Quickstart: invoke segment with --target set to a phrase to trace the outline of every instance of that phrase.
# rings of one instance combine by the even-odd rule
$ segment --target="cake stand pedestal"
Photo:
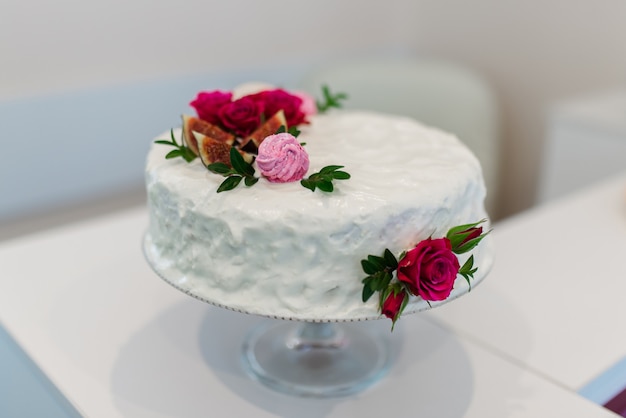
[[[309,397],[333,397],[349,395],[360,391],[376,382],[387,373],[390,364],[387,339],[376,337],[359,328],[351,327],[349,323],[271,321],[252,330],[243,343],[242,362],[248,375],[275,390],[288,394]]]

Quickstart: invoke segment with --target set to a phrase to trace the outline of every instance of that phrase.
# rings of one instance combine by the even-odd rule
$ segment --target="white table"
[[[572,390],[578,390],[591,380],[626,356],[626,335],[624,323],[626,317],[626,175],[622,174],[571,195],[504,221],[495,230],[497,253],[496,262],[490,276],[475,294],[433,311],[432,316],[442,321],[456,332],[482,344],[502,356]]]
[[[90,417],[296,416],[307,417],[382,416],[393,411],[408,416],[449,417],[524,417],[565,416],[610,417],[614,414],[577,395],[574,391],[626,353],[626,335],[603,325],[625,317],[623,260],[626,253],[626,212],[623,204],[626,176],[584,193],[503,222],[493,232],[499,250],[495,268],[487,280],[468,295],[455,302],[427,313],[409,316],[399,322],[392,336],[396,359],[388,376],[376,386],[354,397],[327,400],[301,399],[275,393],[244,376],[238,361],[239,342],[248,328],[261,319],[214,308],[182,294],[158,279],[143,260],[139,243],[147,224],[147,213],[142,207],[4,243],[0,248],[0,322],[78,412]],[[362,325],[388,327],[387,320]]]

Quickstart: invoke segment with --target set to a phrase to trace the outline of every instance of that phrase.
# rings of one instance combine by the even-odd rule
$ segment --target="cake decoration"
[[[300,132],[297,126],[309,123],[308,117],[341,106],[341,101],[347,98],[345,93],[333,94],[327,86],[322,87],[323,101],[317,102],[305,92],[290,92],[263,84],[250,84],[240,86],[234,93],[218,90],[197,93],[196,98],[189,103],[196,111],[198,117],[182,115],[182,144],[177,143],[172,129],[171,140],[157,140],[156,143],[176,147],[166,155],[166,159],[181,157],[189,163],[199,156],[204,166],[211,172],[227,177],[217,189],[217,193],[234,189],[244,180],[244,184],[249,187],[257,183],[259,178],[254,176],[256,170],[252,167],[255,162],[262,176],[272,183],[286,183],[302,180],[301,185],[314,192],[317,188],[326,192],[333,192],[332,180],[345,180],[351,178],[348,173],[336,170],[344,166],[328,166],[302,181],[309,168],[309,158],[303,143],[299,143],[296,139]]]
[[[280,318],[327,321],[390,318],[392,328],[403,314],[415,312],[453,300],[480,283],[493,263],[491,239],[480,244],[490,229],[483,203],[485,189],[479,162],[456,137],[408,118],[363,111],[326,111],[339,106],[346,96],[322,89],[323,99],[319,103],[306,94],[256,84],[223,91],[200,92],[190,104],[198,115],[182,115],[182,129],[171,129],[168,139],[159,139],[151,149],[145,169],[150,213],[150,228],[146,240],[146,253],[161,274],[175,278],[175,285],[219,306]],[[341,192],[326,196],[304,192],[295,182],[312,192],[333,193],[339,181],[350,179]],[[245,185],[246,193],[220,194]],[[333,164],[336,157],[346,165]]]
[[[362,280],[363,286],[362,300],[366,303],[375,292],[379,292],[378,306],[381,314],[392,320],[392,330],[408,302],[411,295],[422,298],[430,305],[430,301],[441,301],[450,297],[457,275],[463,276],[471,289],[470,280],[477,271],[474,265],[474,258],[472,254],[461,267],[457,256],[468,252],[475,248],[490,231],[483,233],[483,228],[479,225],[487,220],[482,220],[475,223],[461,225],[449,229],[445,237],[434,239],[430,237],[421,241],[413,248],[402,253],[398,260],[389,249],[385,249],[382,256],[369,255],[366,259],[361,260],[362,269],[368,276]],[[392,277],[395,270],[396,280]]]
[[[238,151],[234,147],[230,147],[229,156],[230,165],[220,162],[213,163],[208,165],[207,168],[214,173],[223,175],[226,179],[220,185],[217,190],[217,193],[233,189],[239,185],[242,179],[244,180],[244,184],[249,187],[255,184],[259,178],[254,176],[255,170],[251,164],[246,162]]]
[[[189,163],[197,158],[197,153],[190,148],[184,145],[177,143],[174,133],[173,128],[170,132],[170,140],[155,140],[154,143],[165,145],[169,145],[177,148],[166,154],[165,159],[171,159],[180,157]]]
[[[259,147],[256,162],[261,174],[271,182],[283,183],[297,181],[301,180],[309,169],[309,158],[307,152],[297,140],[295,136],[285,132],[273,135],[267,136]]]
[[[339,171],[344,166],[332,165],[323,168],[318,172],[311,175],[306,179],[301,180],[301,185],[313,191],[317,188],[323,191],[332,192],[334,188],[332,181],[335,180],[346,180],[350,178],[350,174],[344,171]]]

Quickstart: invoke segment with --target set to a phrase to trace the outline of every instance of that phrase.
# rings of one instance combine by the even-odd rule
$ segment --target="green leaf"
[[[459,270],[459,274],[460,274],[464,277],[467,282],[469,287],[469,291],[471,291],[471,284],[470,279],[473,279],[473,275],[477,270],[477,268],[473,268],[474,259],[472,254]]]
[[[181,149],[181,155],[184,160],[188,163],[192,161],[197,157],[190,148],[184,147],[182,148]]]
[[[459,270],[460,275],[461,274],[464,274],[469,273],[472,269],[473,267],[474,257],[472,254],[466,261],[463,265]]]
[[[314,192],[316,188],[316,186],[315,182],[311,181],[312,180],[303,179],[300,183],[302,186]]]
[[[383,257],[384,257],[385,262],[388,267],[394,270],[397,269],[398,265],[398,261],[391,251],[389,249],[385,249]]]
[[[372,275],[378,272],[379,271],[374,264],[367,260],[361,260],[361,264],[363,269],[366,274]]]
[[[381,290],[383,290],[389,286],[392,279],[392,275],[387,271],[385,271],[383,277],[381,284],[382,288]]]
[[[278,134],[287,132],[287,129],[285,125],[281,125],[275,132],[275,134]]]
[[[344,167],[345,166],[335,165],[329,165],[331,166],[326,166],[322,168],[319,172],[321,174],[328,174],[333,172],[339,169]]]
[[[295,137],[296,138],[300,135],[301,131],[295,126],[293,126],[288,129],[288,133]]]
[[[332,182],[324,180],[319,180],[321,181],[317,182],[317,187],[321,190],[327,192],[332,192],[334,189]]]
[[[350,174],[346,172],[342,171],[336,171],[332,173],[333,178],[337,180],[346,180],[351,178]]]
[[[368,255],[367,259],[370,263],[376,267],[377,271],[384,270],[386,266],[385,258],[381,257],[372,255]]]
[[[163,140],[159,140],[153,141],[157,144],[172,146],[176,148],[166,154],[165,158],[168,159],[179,157],[183,158],[185,161],[190,162],[194,160],[197,157],[193,151],[189,148],[184,145],[180,145],[177,143],[172,129],[170,132],[171,141]]]
[[[350,174],[340,171],[335,171],[344,167],[339,165],[331,165],[322,168],[319,172],[311,174],[308,178],[301,181],[301,184],[305,187],[313,191],[317,188],[326,192],[332,192],[334,189],[333,180],[335,179],[342,180],[350,178]]]
[[[246,176],[244,181],[245,185],[249,187],[257,183],[259,179],[260,178],[250,176]]]
[[[374,290],[372,290],[368,284],[365,284],[363,288],[362,297],[363,302],[367,302],[372,295],[374,294]]]
[[[371,288],[375,291],[381,291],[385,289],[387,287],[385,282],[386,276],[385,278],[386,272],[382,271],[379,271],[372,275],[372,280],[369,284]]]
[[[234,170],[240,174],[245,175],[254,175],[255,171],[253,167],[244,160],[242,155],[233,147],[231,147],[230,152],[230,161],[232,165]]]
[[[165,157],[166,159],[170,159],[175,158],[181,156],[181,152],[178,148],[167,153]]]
[[[346,99],[347,95],[344,93],[332,94],[328,86],[323,84],[322,88],[323,100],[321,101],[317,101],[316,104],[319,112],[322,113],[326,112],[329,109],[334,107],[339,108],[342,106],[341,101]]]
[[[310,175],[308,179],[309,180],[313,182],[316,182],[322,179],[321,175],[319,173],[315,173],[311,175]]]
[[[232,174],[232,170],[229,166],[222,162],[217,162],[215,163],[209,164],[207,167],[208,170],[214,173],[219,174],[225,175]]]
[[[379,311],[383,312],[382,311],[383,306],[385,301],[393,291],[393,287],[389,286],[384,289],[384,290],[380,292],[379,303]]]
[[[218,193],[225,191],[231,190],[238,186],[241,181],[243,177],[235,175],[228,177],[220,184],[220,185],[217,190],[217,194]]]
[[[468,292],[470,292],[472,288],[471,285],[470,279],[467,275],[463,275],[463,276],[468,284]]]

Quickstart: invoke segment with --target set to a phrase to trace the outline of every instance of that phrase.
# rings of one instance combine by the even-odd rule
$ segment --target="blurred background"
[[[143,166],[151,139],[179,124],[179,114],[190,111],[186,104],[202,89],[231,88],[244,81],[260,80],[288,87],[307,87],[326,76],[342,81],[355,68],[362,68],[364,85],[378,79],[415,78],[416,93],[402,98],[402,106],[423,112],[425,121],[464,136],[490,137],[489,142],[478,138],[477,153],[490,172],[489,209],[494,219],[502,219],[576,189],[626,167],[623,163],[626,152],[626,24],[626,2],[615,0],[545,0],[540,2],[485,0],[389,0],[382,2],[349,0],[312,2],[231,0],[227,2],[211,0],[91,0],[23,1],[3,0],[0,15],[0,124],[3,132],[0,151],[0,240],[59,224],[143,202]],[[369,98],[358,91],[348,92],[367,107]],[[381,105],[393,102],[394,97],[382,97],[391,87],[375,97]]]

